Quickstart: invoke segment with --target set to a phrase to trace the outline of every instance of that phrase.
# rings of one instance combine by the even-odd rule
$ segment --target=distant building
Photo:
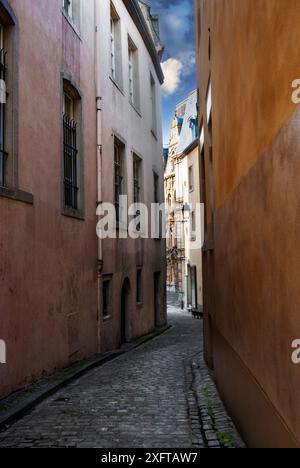
[[[193,91],[188,98],[176,107],[172,123],[168,152],[168,157],[165,172],[165,193],[167,213],[167,284],[168,288],[182,294],[186,308],[200,310],[202,306],[202,271],[201,248],[194,248],[196,225],[196,204],[200,202],[199,177],[198,148],[197,92]]]
[[[300,2],[296,0],[268,0],[264,1],[242,0],[195,0],[196,41],[199,94],[199,151],[201,162],[201,184],[202,200],[205,205],[205,244],[203,249],[205,354],[226,404],[249,447],[262,448],[300,448],[300,367],[292,361],[293,341],[300,338],[300,297],[299,290],[300,268],[299,202],[300,170],[300,109],[292,101],[292,81],[300,78],[299,51],[295,44],[300,40]]]

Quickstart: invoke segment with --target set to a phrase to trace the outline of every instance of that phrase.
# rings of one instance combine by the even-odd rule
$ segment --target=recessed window
[[[193,166],[190,166],[189,169],[188,173],[189,175],[189,190],[191,193],[194,189],[194,175]]]
[[[106,319],[110,317],[112,313],[112,282],[111,278],[109,278],[103,280],[102,298],[103,314],[103,318]]]
[[[152,116],[151,114],[152,120],[152,131],[156,136],[157,130],[157,107],[156,88],[156,83],[151,73],[150,75],[150,79],[151,97],[151,108]]]
[[[63,8],[65,13],[72,19],[73,15],[73,0],[63,0]]]
[[[134,155],[133,155],[133,171],[134,191],[134,203],[141,203],[141,187],[142,179],[141,175],[142,167],[142,161],[138,156]]]
[[[75,25],[79,30],[80,26],[80,4],[81,0],[62,0],[62,5],[63,11],[66,17],[70,20],[71,20],[72,25]]]
[[[115,137],[114,144],[114,195],[116,214],[116,219],[118,224],[121,220],[121,216],[120,197],[124,194],[125,186],[125,182],[124,173],[125,175],[124,160],[125,160],[124,155],[125,146]]]
[[[0,187],[5,188],[18,188],[17,160],[18,136],[16,133],[18,118],[18,103],[17,99],[18,75],[18,55],[15,50],[16,45],[15,34],[16,36],[15,19],[10,16],[10,12],[5,10],[5,6],[1,2],[0,17]]]
[[[122,51],[121,34],[121,23],[120,18],[113,3],[111,3],[110,31],[110,75],[112,80],[116,82],[118,86],[122,85]]]
[[[159,176],[155,173],[157,172],[153,172],[153,176],[154,194],[154,203],[156,204],[160,203],[159,190]]]
[[[137,268],[136,285],[136,300],[137,304],[142,304],[143,300],[143,277],[142,270],[140,267],[138,270]]]
[[[196,215],[194,211],[191,214],[190,220],[191,226],[190,225],[191,235],[191,241],[195,241],[196,237]]]
[[[128,66],[129,88],[129,97],[130,101],[138,111],[140,106],[139,89],[139,78],[138,55],[138,50],[131,38],[128,35]]]
[[[63,112],[63,174],[64,196],[64,207],[66,210],[79,211],[82,207],[82,195],[83,183],[80,145],[81,135],[81,99],[79,94],[70,82],[64,79]]]

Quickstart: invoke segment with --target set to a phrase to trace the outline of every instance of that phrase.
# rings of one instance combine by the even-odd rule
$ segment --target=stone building
[[[195,14],[199,101],[199,123],[202,199],[206,206],[205,221],[205,242],[203,253],[206,360],[213,369],[219,389],[249,447],[281,448],[300,447],[300,415],[299,368],[292,360],[292,342],[300,337],[299,294],[300,258],[300,240],[298,228],[300,171],[299,108],[292,100],[292,83],[299,78],[299,54],[296,45],[299,40],[300,4],[299,0],[195,0]]]
[[[165,193],[167,212],[167,284],[168,288],[182,294],[185,306],[192,310],[202,310],[202,270],[201,245],[196,245],[197,217],[197,204],[200,204],[198,148],[197,134],[198,130],[197,119],[197,91],[194,91],[181,103],[176,108],[172,122],[167,161],[165,172]],[[200,217],[199,224],[202,222]]]
[[[0,104],[0,338],[6,353],[6,364],[0,364],[0,397],[23,386],[33,380],[100,351],[118,347],[122,342],[146,333],[166,321],[164,302],[164,244],[162,240],[121,240],[101,242],[96,237],[96,207],[103,201],[117,202],[114,195],[119,160],[124,176],[122,188],[133,199],[135,186],[146,203],[163,199],[163,166],[161,132],[160,85],[163,79],[159,57],[161,50],[154,42],[138,1],[51,0],[30,2],[30,9],[24,0],[0,0],[1,77],[7,88],[6,103]]]

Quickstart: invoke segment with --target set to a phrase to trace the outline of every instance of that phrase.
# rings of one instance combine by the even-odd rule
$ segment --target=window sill
[[[103,317],[103,322],[108,322],[112,320],[112,316],[110,315],[106,316]]]
[[[109,77],[111,81],[118,90],[124,97],[125,95],[125,94],[121,87],[114,78],[112,78],[111,74]]]
[[[62,214],[63,216],[79,220],[80,221],[85,221],[84,213],[80,210],[76,210],[69,208],[64,208],[62,212]]]
[[[32,194],[27,192],[22,191],[22,190],[5,187],[0,187],[0,197],[11,199],[15,201],[20,202],[31,205],[35,204],[34,203],[34,198]]]
[[[157,142],[158,140],[158,139],[155,131],[152,129],[151,132],[152,135]]]
[[[135,106],[133,102],[129,101],[132,108],[133,108],[140,118],[142,118],[141,111]]]
[[[75,33],[79,39],[81,41],[82,41],[81,34],[78,28],[74,22],[64,10],[65,9],[62,9],[62,13],[64,17]]]

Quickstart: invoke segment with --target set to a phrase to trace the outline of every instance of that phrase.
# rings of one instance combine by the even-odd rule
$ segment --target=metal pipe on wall
[[[100,46],[101,41],[100,34],[101,15],[100,6],[100,0],[94,0],[95,10],[95,55],[96,53],[95,62],[95,70],[96,92],[96,110],[97,154],[97,207],[102,203],[102,125],[101,92],[100,59],[101,55]],[[98,247],[97,270],[98,298],[98,352],[101,352],[101,313],[102,303],[101,299],[102,295],[100,294],[102,282],[103,254],[102,238],[98,237]]]

